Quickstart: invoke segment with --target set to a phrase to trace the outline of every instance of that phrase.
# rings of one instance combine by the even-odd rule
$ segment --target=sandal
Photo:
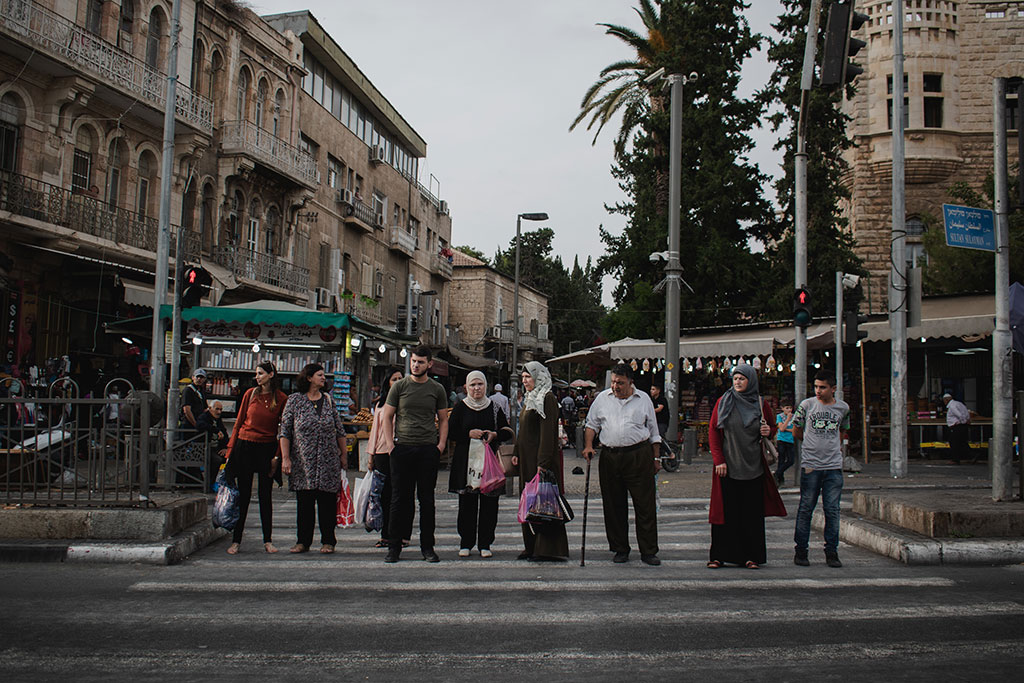
[[[752,561],[747,561],[744,566],[748,569],[760,569],[760,567],[756,562]]]
[[[234,555],[238,554],[240,547],[240,543],[232,543],[227,550],[227,554]]]
[[[376,544],[373,546],[376,548],[386,548],[390,547],[389,545],[389,541],[385,539],[381,538],[383,539],[378,540]]]
[[[271,554],[279,552],[279,550],[270,542],[265,542],[264,544],[266,553]]]
[[[323,554],[333,554],[335,551],[335,546],[333,545],[326,544],[321,547],[319,552]]]
[[[309,551],[309,547],[303,544],[297,543],[288,551],[291,553],[304,553]]]
[[[707,568],[715,569],[722,568],[723,564],[720,560],[712,560],[707,563]]]

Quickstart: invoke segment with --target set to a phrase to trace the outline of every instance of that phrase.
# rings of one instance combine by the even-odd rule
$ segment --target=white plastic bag
[[[354,494],[353,499],[355,514],[355,523],[360,525],[364,523],[366,510],[373,479],[373,472],[369,471],[364,477],[355,479]]]
[[[470,439],[467,462],[467,471],[466,490],[477,490],[480,488],[481,478],[485,462],[485,443],[480,439]]]

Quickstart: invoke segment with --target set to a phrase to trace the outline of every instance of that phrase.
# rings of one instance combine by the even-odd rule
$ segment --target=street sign
[[[954,205],[944,204],[943,211],[947,246],[958,247],[990,251],[995,252],[994,221],[994,214],[992,210]]]

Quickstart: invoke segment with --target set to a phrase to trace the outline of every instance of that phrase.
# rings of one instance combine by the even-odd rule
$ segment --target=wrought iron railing
[[[236,277],[242,277],[250,280],[275,286],[299,293],[305,293],[309,291],[310,273],[307,268],[299,267],[273,256],[231,246],[218,246],[213,249],[213,259],[220,265],[231,270]]]
[[[432,265],[432,272],[446,279],[451,280],[453,273],[453,266],[451,262],[449,262],[448,258],[438,254],[433,256]]]
[[[19,36],[35,48],[72,63],[110,84],[154,105],[162,110],[165,106],[167,89],[167,76],[124,50],[102,39],[70,20],[30,0],[0,0],[0,26],[5,32]],[[209,133],[213,126],[213,103],[179,82],[176,86],[175,107],[176,115],[188,123]]]
[[[391,228],[390,247],[410,256],[414,255],[416,247],[416,237],[400,226],[394,226]]]
[[[221,128],[221,143],[224,153],[240,153],[247,154],[276,170],[282,171],[308,185],[315,185],[317,180],[316,175],[317,171],[315,159],[305,152],[291,145],[282,139],[248,121],[233,120],[224,122]]]
[[[382,324],[385,319],[383,308],[383,304],[379,302],[375,305],[364,301],[358,294],[352,299],[347,301],[345,306],[346,312],[359,318],[364,321],[376,324]]]
[[[345,217],[348,219],[357,219],[360,228],[361,227],[371,233],[376,226],[376,215],[372,208],[358,199],[353,199],[352,203],[346,206]]]
[[[103,200],[83,194],[76,193],[30,177],[10,172],[0,172],[0,210],[70,229],[123,245],[137,248],[156,254],[159,225],[158,220],[118,207],[112,207]],[[199,234],[185,230],[184,258],[193,259],[199,256],[201,247]],[[175,240],[171,239],[171,256],[175,251]],[[175,235],[178,227],[171,225],[171,234]]]

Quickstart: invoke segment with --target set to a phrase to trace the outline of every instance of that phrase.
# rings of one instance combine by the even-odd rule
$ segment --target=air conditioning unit
[[[439,205],[438,211],[440,214],[447,215],[449,214],[449,208],[447,200],[440,200]]]
[[[321,172],[318,168],[315,173],[316,182],[317,184],[321,184],[322,180]]]
[[[381,229],[385,228],[385,218],[383,214],[376,214],[374,219],[374,223],[376,227]]]
[[[377,147],[371,147],[369,151],[371,162],[377,164],[386,163],[386,149],[382,146]]]
[[[318,307],[322,306],[326,307],[330,306],[330,290],[322,287],[316,287],[316,303]]]
[[[337,193],[336,202],[349,205],[353,205],[353,194],[351,190],[347,189],[339,189]]]
[[[538,324],[538,329],[537,336],[539,340],[545,341],[549,339],[549,324]]]

